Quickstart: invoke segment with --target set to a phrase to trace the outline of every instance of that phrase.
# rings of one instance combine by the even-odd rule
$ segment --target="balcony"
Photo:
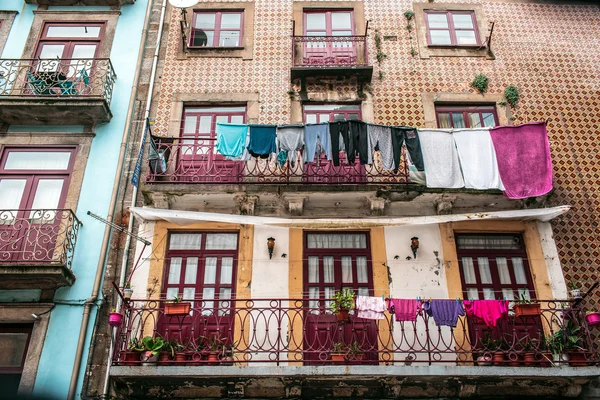
[[[0,277],[0,289],[55,289],[62,286],[71,286],[75,281],[75,277],[71,269],[73,256],[78,233],[81,223],[71,210],[57,210],[0,210]]]
[[[0,122],[5,124],[76,125],[86,125],[109,122],[112,117],[110,106],[116,76],[109,59],[0,59]]]
[[[178,138],[159,138],[156,144],[156,151],[151,151],[149,157],[149,169],[146,179],[146,183],[193,183],[216,184],[304,184],[314,185],[333,184],[409,184],[408,166],[403,162],[397,173],[382,170],[382,166],[376,153],[373,165],[362,165],[356,160],[355,164],[347,165],[344,160],[340,160],[340,166],[335,166],[326,160],[312,163],[303,163],[300,157],[292,164],[289,160],[282,164],[274,159],[262,159],[254,158],[248,161],[229,161],[214,151],[214,140]]]
[[[40,5],[63,6],[79,5],[96,6],[118,6],[126,4],[134,4],[136,0],[25,0],[26,3],[31,4]]]
[[[320,76],[357,76],[363,81],[371,81],[373,69],[368,62],[367,35],[355,35],[353,36],[292,36],[293,59],[291,73],[291,79]]]
[[[283,391],[300,385],[303,398],[312,390],[333,390],[340,385],[362,387],[365,392],[361,397],[385,398],[387,392],[399,384],[392,378],[402,376],[402,393],[414,393],[407,388],[424,384],[426,397],[453,396],[465,385],[489,389],[500,382],[501,390],[511,387],[518,391],[513,394],[551,395],[544,386],[560,390],[572,379],[582,383],[597,375],[598,358],[582,308],[575,302],[539,301],[541,314],[533,316],[517,316],[513,313],[496,328],[487,328],[479,319],[460,317],[456,328],[438,327],[425,313],[419,313],[415,322],[397,322],[391,314],[383,320],[360,319],[351,314],[348,320],[339,322],[326,308],[327,300],[288,299],[214,300],[193,299],[190,312],[174,316],[166,315],[164,300],[132,300],[126,303],[124,321],[118,328],[111,374],[120,388],[130,394],[131,398],[143,398],[143,394],[158,390],[168,396],[170,391],[186,387],[196,390],[201,387],[226,387],[234,379],[245,391],[245,397],[256,397],[249,393],[253,385],[273,387],[273,379],[285,380]],[[175,345],[172,355],[164,351],[148,359],[130,345],[147,336],[161,338]],[[340,356],[335,356],[334,347],[340,347]],[[506,385],[515,381],[517,386]],[[213,392],[210,397],[220,397]]]

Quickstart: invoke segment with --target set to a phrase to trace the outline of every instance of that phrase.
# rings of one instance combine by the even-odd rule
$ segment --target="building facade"
[[[102,394],[104,373],[108,370],[112,394],[121,398],[284,397],[360,397],[365,398],[510,396],[575,397],[592,395],[591,383],[598,378],[594,328],[584,323],[584,312],[598,306],[593,291],[583,301],[570,299],[567,282],[589,291],[598,277],[598,176],[597,143],[599,78],[597,72],[599,6],[591,2],[493,1],[279,1],[200,1],[184,10],[155,3],[151,29],[160,47],[155,80],[150,80],[150,125],[139,129],[138,139],[147,131],[140,186],[125,189],[124,204],[133,206],[129,226],[138,236],[117,250],[129,259],[114,258],[127,267],[113,299],[125,319],[112,331],[107,325],[108,307],[95,332],[111,350],[107,361],[105,346],[96,346],[88,371],[100,371],[88,380],[89,396]],[[301,125],[356,120],[377,125],[440,129],[476,129],[545,121],[553,165],[553,190],[546,195],[514,200],[495,190],[426,188],[423,175],[403,149],[393,172],[384,167],[384,149],[375,150],[370,163],[350,162],[342,151],[339,167],[324,155],[305,162],[292,151],[285,160],[255,158],[233,162],[216,149],[217,124]],[[461,316],[454,328],[439,326],[422,312],[415,321],[398,321],[387,311],[382,320],[361,319],[353,314],[339,321],[329,308],[342,288],[375,298],[425,301],[506,300],[530,299],[542,308],[535,317],[509,316],[493,329],[477,320]],[[564,346],[565,334],[577,342],[584,361],[562,356],[569,349],[552,347],[556,337]],[[189,309],[170,315],[171,300],[176,297]],[[440,158],[452,158],[451,148],[438,152]],[[345,361],[334,361],[332,354],[342,350]],[[134,291],[131,299],[124,298],[127,283]],[[115,291],[107,281],[103,289]]]
[[[17,395],[62,399],[80,398],[89,348],[93,343],[92,333],[103,297],[100,291],[106,264],[110,231],[104,223],[89,216],[88,212],[111,220],[117,196],[114,182],[120,178],[124,163],[122,149],[126,148],[132,121],[130,104],[137,82],[136,67],[141,47],[148,1],[143,0],[69,1],[7,0],[0,3],[0,154],[2,169],[0,176],[0,254],[0,324],[2,355],[0,365],[0,382],[3,397],[12,398]]]

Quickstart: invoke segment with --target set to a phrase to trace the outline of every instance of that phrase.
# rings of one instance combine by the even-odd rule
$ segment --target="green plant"
[[[125,285],[125,289],[131,289],[131,283],[129,282],[128,281]]]
[[[179,296],[175,296],[170,300],[167,302],[174,303],[178,303],[182,302],[182,298],[178,297]]]
[[[357,343],[358,342],[353,342],[347,349],[347,355],[355,357],[358,355],[362,354],[363,352],[359,347]]]
[[[137,338],[134,338],[130,340],[128,344],[128,349],[132,351],[142,351],[144,350],[144,346],[141,341]]]
[[[524,293],[521,293],[519,298],[515,300],[514,301],[515,304],[534,304],[534,303],[530,298],[526,297]]]
[[[142,339],[143,350],[149,352],[153,355],[157,355],[161,349],[165,346],[165,342],[163,338],[159,337],[154,338],[150,336],[147,336]]]
[[[337,342],[333,344],[332,351],[334,353],[342,353],[344,352],[345,344],[342,342]]]
[[[566,350],[583,350],[582,343],[583,339],[580,332],[581,328],[569,320],[564,320],[564,325],[560,330],[555,333],[553,339],[555,348],[561,352],[554,354],[559,354]]]
[[[500,101],[499,100],[498,105],[502,106],[506,106],[507,104],[507,102],[505,101]]]
[[[572,281],[567,284],[567,285],[570,291],[571,290],[577,290],[579,289],[579,285],[575,282]]]
[[[374,37],[376,52],[376,58],[379,65],[380,65],[382,61],[386,58],[387,58],[387,54],[384,53],[382,49],[382,40],[377,29],[376,28]]]
[[[405,18],[409,21],[414,17],[415,13],[413,11],[409,10],[408,10],[404,12],[404,14]]]
[[[351,310],[354,306],[354,299],[355,295],[353,291],[347,288],[345,288],[340,291],[335,293],[333,296],[333,301],[330,305],[332,312],[337,314],[341,310]]]
[[[516,104],[518,101],[520,96],[518,91],[516,87],[512,85],[510,85],[506,87],[504,92],[504,96],[509,104],[510,104],[512,108],[515,108]]]
[[[379,71],[378,79],[381,80],[383,80],[384,76],[383,72],[381,71]]]
[[[489,79],[486,76],[482,74],[478,74],[475,78],[471,83],[471,86],[478,90],[482,95],[488,88],[488,83]]]

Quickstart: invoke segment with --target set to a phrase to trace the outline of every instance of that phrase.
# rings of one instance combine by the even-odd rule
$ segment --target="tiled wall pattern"
[[[388,55],[380,67],[375,63],[372,90],[376,123],[421,126],[424,121],[421,92],[474,92],[468,85],[478,73],[489,76],[489,93],[502,93],[507,85],[513,84],[520,90],[521,98],[516,110],[518,122],[547,119],[555,173],[555,190],[548,205],[571,204],[573,210],[553,223],[556,240],[567,281],[581,282],[585,290],[599,278],[600,252],[600,64],[597,59],[600,52],[600,5],[533,4],[522,1],[502,0],[444,1],[458,3],[482,3],[487,20],[495,22],[492,47],[496,60],[468,57],[434,57],[427,59],[411,56],[409,36],[403,12],[412,9],[412,0],[364,0],[365,18],[370,20],[369,58],[375,62],[375,52],[372,36],[375,28],[384,36],[397,36],[397,41],[383,41],[383,51]],[[255,0],[254,55],[252,61],[235,58],[192,58],[177,61],[176,54],[181,45],[178,11],[172,14],[166,58],[155,119],[155,132],[165,135],[170,113],[170,103],[174,92],[197,92],[199,101],[206,92],[260,92],[260,123],[287,123],[290,117],[290,99],[287,92],[290,88],[292,0]],[[597,294],[589,305],[600,306]],[[380,68],[384,74],[383,81],[378,78]],[[346,90],[353,90],[354,86],[346,84]]]

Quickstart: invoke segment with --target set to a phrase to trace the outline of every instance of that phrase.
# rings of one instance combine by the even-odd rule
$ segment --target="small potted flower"
[[[165,315],[172,316],[184,316],[189,314],[191,307],[191,302],[183,302],[181,298],[176,296],[172,300],[165,303]]]
[[[338,342],[333,344],[331,355],[331,359],[333,362],[337,362],[337,363],[346,361],[345,360],[346,354],[344,350],[346,345],[342,342]]]
[[[215,365],[219,360],[219,356],[224,350],[224,344],[222,339],[218,337],[214,336],[210,336],[208,339],[208,343],[207,360],[209,363],[209,365]]]
[[[568,285],[572,299],[580,299],[581,297],[581,290],[578,285],[578,284],[574,282],[570,282]]]
[[[333,301],[330,305],[331,311],[337,316],[337,320],[342,322],[349,320],[349,312],[354,306],[354,299],[355,295],[353,291],[347,288],[345,288],[340,291],[335,293],[333,297]]]
[[[133,294],[133,290],[131,287],[131,286],[130,282],[127,282],[123,290],[123,298],[126,300],[132,299],[131,298]]]
[[[128,349],[121,354],[121,361],[125,362],[129,365],[140,365],[140,356],[144,348],[142,342],[137,338],[132,338],[128,344]]]
[[[109,324],[111,327],[115,327],[120,326],[123,320],[123,314],[115,311],[114,307],[109,314]]]
[[[532,316],[537,316],[541,315],[541,307],[539,303],[535,302],[528,298],[523,294],[521,294],[520,299],[516,300],[513,309],[517,317]]]
[[[586,319],[587,323],[591,326],[595,326],[600,325],[600,312],[594,311],[587,311],[586,314]]]
[[[348,346],[346,355],[347,355],[348,360],[353,361],[362,361],[364,357],[364,355],[362,351],[359,347],[357,343],[358,342],[354,342],[349,346]]]
[[[150,336],[147,336],[142,339],[143,351],[140,357],[143,366],[154,365],[158,360],[161,349],[165,346],[165,342],[163,338],[159,337],[154,338]]]

